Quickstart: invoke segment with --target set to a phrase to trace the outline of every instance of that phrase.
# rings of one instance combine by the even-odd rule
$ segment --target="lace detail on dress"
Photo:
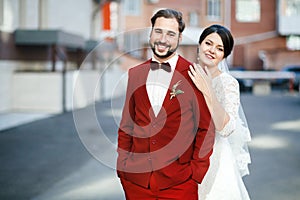
[[[217,133],[224,137],[228,137],[229,142],[233,152],[239,170],[242,177],[243,176],[249,174],[248,165],[251,161],[249,153],[247,144],[251,139],[250,133],[248,128],[246,124],[241,120],[239,116],[239,112],[241,112],[239,86],[237,80],[230,75],[226,73],[222,73],[222,74],[213,79],[213,87],[219,102],[221,103],[225,110],[230,116],[230,120],[229,121],[222,130]]]
[[[230,135],[236,128],[236,121],[238,117],[238,111],[240,103],[239,89],[239,85],[236,79],[225,73],[222,73],[222,74],[213,79],[213,88],[216,94],[216,96],[218,100],[222,105],[225,110],[229,115],[230,116],[230,120],[229,121],[221,131],[218,131],[219,134],[225,137]]]
[[[247,147],[247,142],[251,139],[249,130],[247,126],[240,117],[241,108],[240,101],[239,85],[236,79],[226,73],[222,73],[222,74],[213,79],[213,88],[219,101],[230,116],[230,120],[221,131],[217,132],[213,149],[213,153],[210,158],[210,166],[202,182],[199,186],[199,198],[202,200],[250,200],[247,190],[242,180],[242,176],[249,174],[248,165],[251,162],[249,153]]]
[[[249,129],[245,126],[244,125],[242,121],[238,118],[236,129],[233,134],[228,137],[230,145],[235,156],[238,168],[242,177],[249,174],[248,165],[251,161],[250,155],[248,149],[247,143],[251,141],[251,138]]]

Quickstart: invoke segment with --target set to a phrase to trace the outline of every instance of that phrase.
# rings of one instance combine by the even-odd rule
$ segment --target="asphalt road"
[[[116,157],[115,151],[117,126],[119,122],[122,99],[104,102],[99,102],[92,106],[72,112],[61,114],[2,131],[0,133],[0,200],[20,200],[24,199],[41,200],[124,200],[123,192],[115,173],[114,164]],[[241,98],[252,135],[252,141],[249,146],[252,159],[250,167],[250,175],[244,179],[252,200],[296,200],[300,199],[300,102],[300,94],[289,94],[285,92],[275,92],[267,96],[254,96],[249,93],[243,93]]]

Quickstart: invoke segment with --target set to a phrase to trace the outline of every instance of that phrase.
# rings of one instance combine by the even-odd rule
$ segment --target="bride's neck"
[[[219,67],[211,67],[207,69],[209,70],[212,77],[213,78],[214,78],[218,76],[222,73],[218,68]]]

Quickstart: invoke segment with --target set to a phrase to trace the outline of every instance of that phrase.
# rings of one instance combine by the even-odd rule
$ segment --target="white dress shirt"
[[[169,63],[171,67],[171,72],[167,72],[163,69],[153,70],[150,69],[147,79],[146,84],[147,93],[153,110],[155,115],[156,116],[157,116],[161,108],[165,98],[167,94],[166,94],[168,90],[175,68],[178,60],[178,54],[176,54],[176,55],[169,59],[170,60],[164,61]],[[152,55],[152,60],[159,62],[153,57]]]

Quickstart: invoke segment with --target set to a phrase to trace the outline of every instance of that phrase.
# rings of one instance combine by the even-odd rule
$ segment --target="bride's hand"
[[[195,64],[194,62],[193,66],[191,65],[190,64],[190,69],[188,72],[189,75],[191,79],[197,88],[205,95],[209,97],[211,96],[212,82],[212,77],[207,67],[206,67],[203,69],[199,64]]]

